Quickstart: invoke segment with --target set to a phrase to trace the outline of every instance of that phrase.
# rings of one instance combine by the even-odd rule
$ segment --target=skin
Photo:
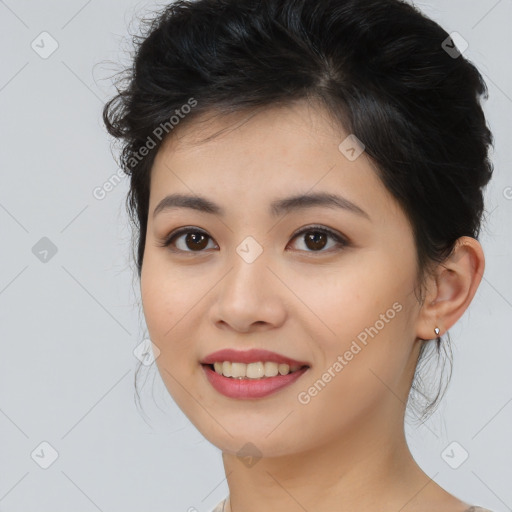
[[[432,511],[464,512],[469,506],[441,488],[419,468],[408,449],[404,431],[405,408],[422,340],[433,339],[436,325],[443,335],[464,313],[478,288],[485,265],[481,245],[471,237],[460,238],[453,256],[435,268],[428,280],[425,301],[420,305],[414,292],[418,272],[413,234],[407,217],[378,178],[366,153],[351,162],[337,148],[347,135],[320,108],[299,102],[283,107],[276,107],[251,115],[216,116],[204,123],[183,124],[160,148],[152,169],[148,225],[141,279],[143,309],[150,337],[161,353],[155,361],[169,393],[199,431],[221,450],[230,492],[229,512],[254,512],[263,510],[332,512],[397,510],[401,512]],[[220,395],[208,382],[198,361],[220,348],[265,348],[308,363],[311,369],[291,385],[263,399],[239,400]],[[346,210],[315,206],[274,218],[268,213],[270,201],[297,193],[322,191],[342,195],[368,213],[370,220]],[[367,343],[308,404],[298,402],[298,394],[309,389],[366,328],[372,326],[397,302],[402,308]],[[157,203],[169,193],[203,195],[226,209],[224,217],[181,207],[152,215]],[[317,251],[303,234],[294,238],[295,233],[311,224],[329,227],[350,241],[342,248],[329,236]],[[169,248],[158,245],[173,231],[186,225],[209,234],[200,253],[180,235]],[[262,254],[249,264],[235,250],[250,235],[264,248]],[[237,452],[250,441],[253,447],[253,465],[246,465]],[[224,131],[205,143],[205,136]]]

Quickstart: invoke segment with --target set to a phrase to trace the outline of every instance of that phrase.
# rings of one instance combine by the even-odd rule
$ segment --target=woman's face
[[[150,338],[160,351],[156,363],[167,389],[184,413],[207,439],[227,453],[237,453],[249,441],[262,456],[275,456],[309,450],[344,436],[396,427],[404,421],[402,416],[418,353],[417,322],[420,309],[414,293],[417,272],[415,248],[411,227],[403,212],[378,179],[365,153],[356,156],[361,148],[345,140],[348,134],[335,129],[323,111],[298,103],[292,107],[268,109],[233,129],[233,119],[218,117],[208,124],[184,126],[160,148],[152,170],[147,234],[141,278],[143,308]],[[225,376],[203,363],[210,354],[225,349],[240,351],[258,349],[273,352],[245,359],[241,353],[213,356],[213,360],[253,364],[219,365],[227,374],[248,375],[242,379]],[[154,215],[157,205],[172,193],[190,197],[189,207],[168,204]],[[339,204],[302,200],[284,202],[288,197],[321,195],[339,196]],[[280,357],[292,359],[308,366],[286,376],[286,366],[277,366]],[[216,211],[191,207],[199,197],[215,205]],[[188,228],[165,247],[162,243],[179,228]],[[224,127],[228,131],[206,142],[197,142]],[[335,237],[317,230],[321,228],[333,232]]]

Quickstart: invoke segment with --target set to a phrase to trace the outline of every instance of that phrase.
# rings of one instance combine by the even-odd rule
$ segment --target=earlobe
[[[485,258],[480,244],[476,239],[464,236],[458,239],[451,255],[436,268],[431,278],[429,291],[418,318],[417,329],[417,337],[426,340],[432,339],[442,335],[457,322],[469,306],[477,290],[482,278],[485,266]],[[434,331],[439,327],[439,335]]]

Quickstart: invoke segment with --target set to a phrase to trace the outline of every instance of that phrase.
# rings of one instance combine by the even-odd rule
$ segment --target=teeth
[[[269,377],[273,376],[277,376],[279,372],[279,365],[275,363],[271,362],[265,362],[264,367],[264,372],[265,376]]]
[[[247,364],[237,362],[223,361],[223,362],[214,362],[214,368],[217,373],[227,377],[242,379],[242,378],[257,379],[268,377],[273,377],[279,375],[286,375],[301,368],[297,364],[291,367],[287,364],[280,364],[273,362],[256,362]]]
[[[232,364],[231,362],[231,374],[230,376],[235,378],[240,377],[245,377],[246,375],[246,366],[245,364],[233,362]],[[224,365],[227,363],[225,362],[222,364]]]
[[[245,376],[252,379],[257,379],[265,376],[265,368],[263,363],[257,362],[255,363],[251,363],[246,365],[242,365],[239,363],[242,366],[246,366],[245,370],[245,375],[241,375],[242,377]],[[241,371],[244,371],[243,367]]]
[[[232,377],[231,370],[232,365],[231,362],[227,362],[227,361],[222,363],[222,374],[227,377]]]

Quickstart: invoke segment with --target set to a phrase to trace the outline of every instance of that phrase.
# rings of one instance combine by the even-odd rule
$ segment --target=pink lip
[[[210,354],[204,358],[200,363],[204,365],[227,361],[234,362],[238,362],[247,364],[255,362],[274,362],[280,364],[287,364],[291,366],[309,366],[308,362],[301,362],[274,352],[260,349],[252,349],[243,351],[231,349],[223,349]]]
[[[303,375],[309,368],[305,367],[292,373],[259,379],[252,379],[246,378],[240,379],[228,377],[219,374],[209,366],[203,363],[202,367],[210,384],[220,393],[230,398],[242,399],[261,398],[271,394],[291,384]]]
[[[291,384],[309,369],[309,364],[270,351],[259,349],[242,350],[224,349],[207,355],[201,362],[203,370],[210,384],[220,393],[228,397],[240,399],[261,398],[271,394]],[[237,362],[247,364],[257,362],[274,362],[280,364],[287,364],[291,366],[298,366],[302,368],[286,375],[280,375],[258,379],[224,377],[209,366],[216,362],[225,362],[223,361]]]

